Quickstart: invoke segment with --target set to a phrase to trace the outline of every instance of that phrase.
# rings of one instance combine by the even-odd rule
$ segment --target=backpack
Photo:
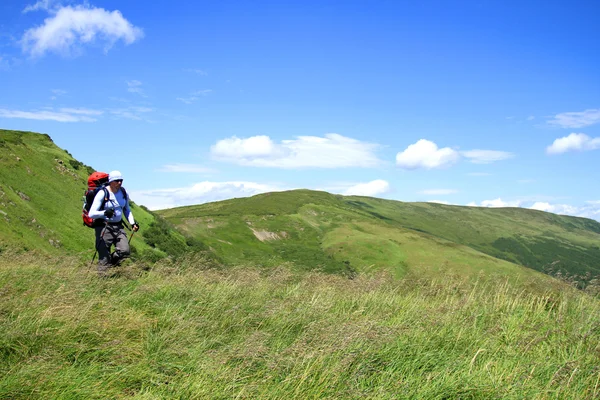
[[[102,205],[103,208],[109,196],[106,186],[108,183],[108,174],[103,172],[93,172],[88,178],[88,187],[83,197],[83,204],[82,213],[83,225],[92,228],[103,225],[104,221],[100,219],[95,220],[89,217],[89,211],[96,195],[100,190],[104,190],[104,199]]]

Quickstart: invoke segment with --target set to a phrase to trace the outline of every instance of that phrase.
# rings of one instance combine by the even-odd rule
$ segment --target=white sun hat
[[[116,180],[124,180],[120,171],[114,170],[109,173],[109,183]]]

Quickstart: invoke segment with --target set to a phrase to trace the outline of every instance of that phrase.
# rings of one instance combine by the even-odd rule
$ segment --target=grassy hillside
[[[487,254],[523,265],[541,271],[550,267],[581,275],[588,273],[595,276],[600,275],[600,223],[589,219],[558,215],[541,211],[518,208],[495,208],[465,207],[428,203],[407,203],[363,197],[346,197],[346,202],[392,225],[405,227],[468,246]]]
[[[0,254],[0,399],[234,399],[339,399],[596,399],[600,394],[598,356],[600,303],[594,298],[560,285],[528,290],[517,288],[501,279],[469,283],[457,275],[443,273],[432,279],[397,279],[388,274],[360,275],[351,280],[338,275],[296,271],[285,268],[269,270],[246,267],[219,270],[196,258],[174,263],[159,262],[152,271],[140,273],[132,263],[111,279],[99,280],[79,259]]]
[[[527,277],[528,273],[514,264],[520,264],[542,272],[550,266],[556,269],[561,268],[572,274],[600,275],[600,223],[590,220],[522,209],[497,209],[462,207],[425,203],[410,203],[354,196],[344,197],[316,191],[296,190],[286,192],[268,193],[252,197],[158,211],[171,223],[204,242],[228,263],[254,263],[273,265],[288,262],[309,269],[317,267],[323,270],[353,274],[359,271],[389,269],[399,277],[409,273],[434,275],[442,271],[451,270],[470,275],[480,272]]]
[[[91,257],[94,251],[94,235],[93,230],[83,226],[81,216],[82,198],[87,186],[87,178],[93,169],[76,160],[66,151],[56,146],[48,135],[29,132],[0,130],[0,249],[17,248],[26,250],[37,249],[53,254],[77,253]],[[187,246],[185,238],[157,221],[155,216],[144,208],[137,206],[134,201],[131,206],[132,212],[142,228],[133,240],[132,245],[138,256],[143,255],[155,259],[165,255],[171,250]],[[169,234],[168,240],[161,238],[166,230]]]

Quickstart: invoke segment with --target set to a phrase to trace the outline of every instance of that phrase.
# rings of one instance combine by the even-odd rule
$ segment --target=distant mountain
[[[29,132],[0,130],[0,251],[8,247],[27,250],[36,249],[53,253],[61,252],[91,254],[95,251],[93,230],[83,226],[81,217],[82,199],[87,186],[87,178],[94,169],[73,158],[67,151],[56,146],[48,135]],[[171,228],[146,209],[135,204],[133,198],[132,211],[141,226],[140,231],[132,241],[132,247],[140,256],[156,259],[169,255],[179,254],[190,248],[189,240]],[[191,241],[193,249],[203,247],[197,242]]]
[[[210,246],[222,259],[234,264],[251,263],[273,265],[289,262],[304,268],[350,273],[386,268],[401,276],[408,274],[423,275],[445,270],[468,275],[479,272],[523,276],[532,270],[547,272],[561,270],[568,274],[600,276],[600,223],[592,220],[517,208],[487,208],[452,206],[429,203],[409,203],[365,197],[332,195],[326,192],[295,190],[192,206],[163,210],[156,212],[177,227]]]

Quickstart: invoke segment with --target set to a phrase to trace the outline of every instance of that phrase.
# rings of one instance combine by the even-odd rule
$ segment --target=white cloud
[[[50,120],[60,122],[93,122],[97,120],[91,116],[101,115],[102,111],[82,109],[71,109],[63,108],[58,111],[46,110],[26,111],[16,110],[0,109],[0,118],[14,118],[21,119],[44,120]]]
[[[431,203],[442,204],[446,205],[450,205],[453,204],[449,202],[444,200],[429,200],[426,202]]]
[[[580,128],[589,126],[600,122],[600,109],[588,109],[581,112],[570,112],[560,113],[556,115],[552,119],[548,121],[548,124],[559,127],[564,128]]]
[[[104,43],[104,51],[107,52],[117,41],[122,40],[126,45],[130,44],[143,37],[143,31],[126,20],[118,10],[110,12],[101,8],[95,8],[84,5],[79,5],[74,7],[68,6],[49,11],[52,15],[44,20],[44,24],[38,27],[27,30],[21,40],[22,50],[34,57],[40,57],[49,51],[64,55],[68,55],[79,52],[82,45],[100,42]],[[43,8],[41,1],[31,7]]]
[[[364,183],[360,183],[352,186],[346,190],[343,194],[345,195],[368,196],[374,197],[375,196],[387,193],[390,189],[390,186],[388,182],[384,180],[378,179],[370,182]]]
[[[489,200],[485,200],[478,204],[474,202],[469,203],[468,206],[472,206],[489,207],[493,208],[506,207],[520,207],[522,203],[520,200],[510,201],[505,201],[500,198],[496,198],[498,199]]]
[[[487,164],[507,159],[514,157],[514,154],[509,152],[488,150],[480,150],[476,149],[476,150],[465,151],[461,152],[461,155],[469,159],[472,163],[479,164]]]
[[[185,98],[179,97],[177,97],[176,100],[180,101],[186,104],[191,104],[197,100],[199,98],[197,97],[192,96],[190,97]]]
[[[54,89],[50,91],[53,93],[53,96],[50,97],[51,100],[55,100],[59,97],[65,95],[67,92],[63,90],[59,89]]]
[[[129,92],[138,94],[143,97],[147,97],[142,87],[142,82],[141,82],[137,80],[133,80],[131,81],[127,81],[128,91]]]
[[[137,203],[145,206],[152,210],[199,204],[233,198],[247,197],[262,193],[283,190],[275,186],[250,182],[237,181],[227,182],[214,182],[204,181],[188,187],[142,191],[131,191],[131,197]]]
[[[61,108],[60,111],[64,113],[79,115],[102,115],[104,112],[100,110],[89,109],[83,108]]]
[[[518,207],[532,209],[557,214],[574,216],[594,219],[600,221],[600,201],[588,201],[582,206],[574,206],[566,204],[554,204],[544,201],[534,201],[526,200],[504,201],[500,198],[492,200],[486,200],[478,204],[474,202],[467,204],[469,206],[494,207]]]
[[[419,192],[419,194],[430,195],[446,195],[458,193],[458,190],[452,189],[430,189]]]
[[[528,208],[563,215],[567,215],[588,218],[594,219],[600,221],[600,201],[588,201],[585,205],[580,207],[563,204],[551,204],[547,202],[537,202]]]
[[[513,153],[503,151],[487,150],[478,149],[460,152],[448,147],[440,149],[435,142],[424,139],[422,139],[414,144],[410,145],[402,152],[396,154],[396,162],[399,167],[406,169],[416,169],[421,168],[430,169],[447,167],[459,161],[461,157],[467,158],[471,162],[477,164],[487,164],[503,160],[514,157]]]
[[[556,139],[552,145],[548,146],[546,150],[548,154],[558,154],[570,151],[585,151],[599,149],[600,147],[600,137],[592,138],[582,133],[572,133],[568,136]]]
[[[422,139],[414,144],[410,145],[402,152],[396,154],[396,164],[400,167],[406,169],[414,169],[423,168],[430,169],[447,167],[455,163],[459,160],[460,156],[458,152],[448,147],[440,149],[435,143],[428,140]]]
[[[22,62],[21,60],[10,55],[2,54],[0,54],[0,72],[5,71],[10,71],[13,67],[18,66]]]
[[[205,76],[209,75],[208,74],[205,70],[197,69],[191,69],[187,68],[189,69],[184,69],[184,72],[190,72],[194,73],[198,75]]]
[[[39,10],[49,10],[52,2],[54,1],[50,0],[40,0],[35,3],[36,4],[28,5],[27,5],[25,9],[21,12],[26,13]]]
[[[192,164],[176,163],[178,164],[171,164],[165,165],[158,170],[163,172],[186,173],[202,173],[200,174],[209,173],[214,173],[215,170],[200,165]]]
[[[145,114],[152,112],[154,109],[147,107],[131,106],[126,108],[114,109],[109,110],[110,114],[120,118],[123,118],[135,120],[145,120]]]
[[[256,136],[245,139],[234,137],[221,140],[211,147],[211,154],[215,159],[227,161],[246,166],[285,168],[308,168],[374,167],[382,162],[374,154],[379,145],[360,141],[329,132],[324,137],[306,136],[300,136],[293,140],[286,140],[276,143],[267,136]]]
[[[179,97],[175,99],[181,101],[187,104],[191,104],[200,98],[198,97],[201,96],[206,96],[211,93],[212,93],[212,89],[204,89],[206,90],[201,90],[190,93],[192,94],[188,97]]]

